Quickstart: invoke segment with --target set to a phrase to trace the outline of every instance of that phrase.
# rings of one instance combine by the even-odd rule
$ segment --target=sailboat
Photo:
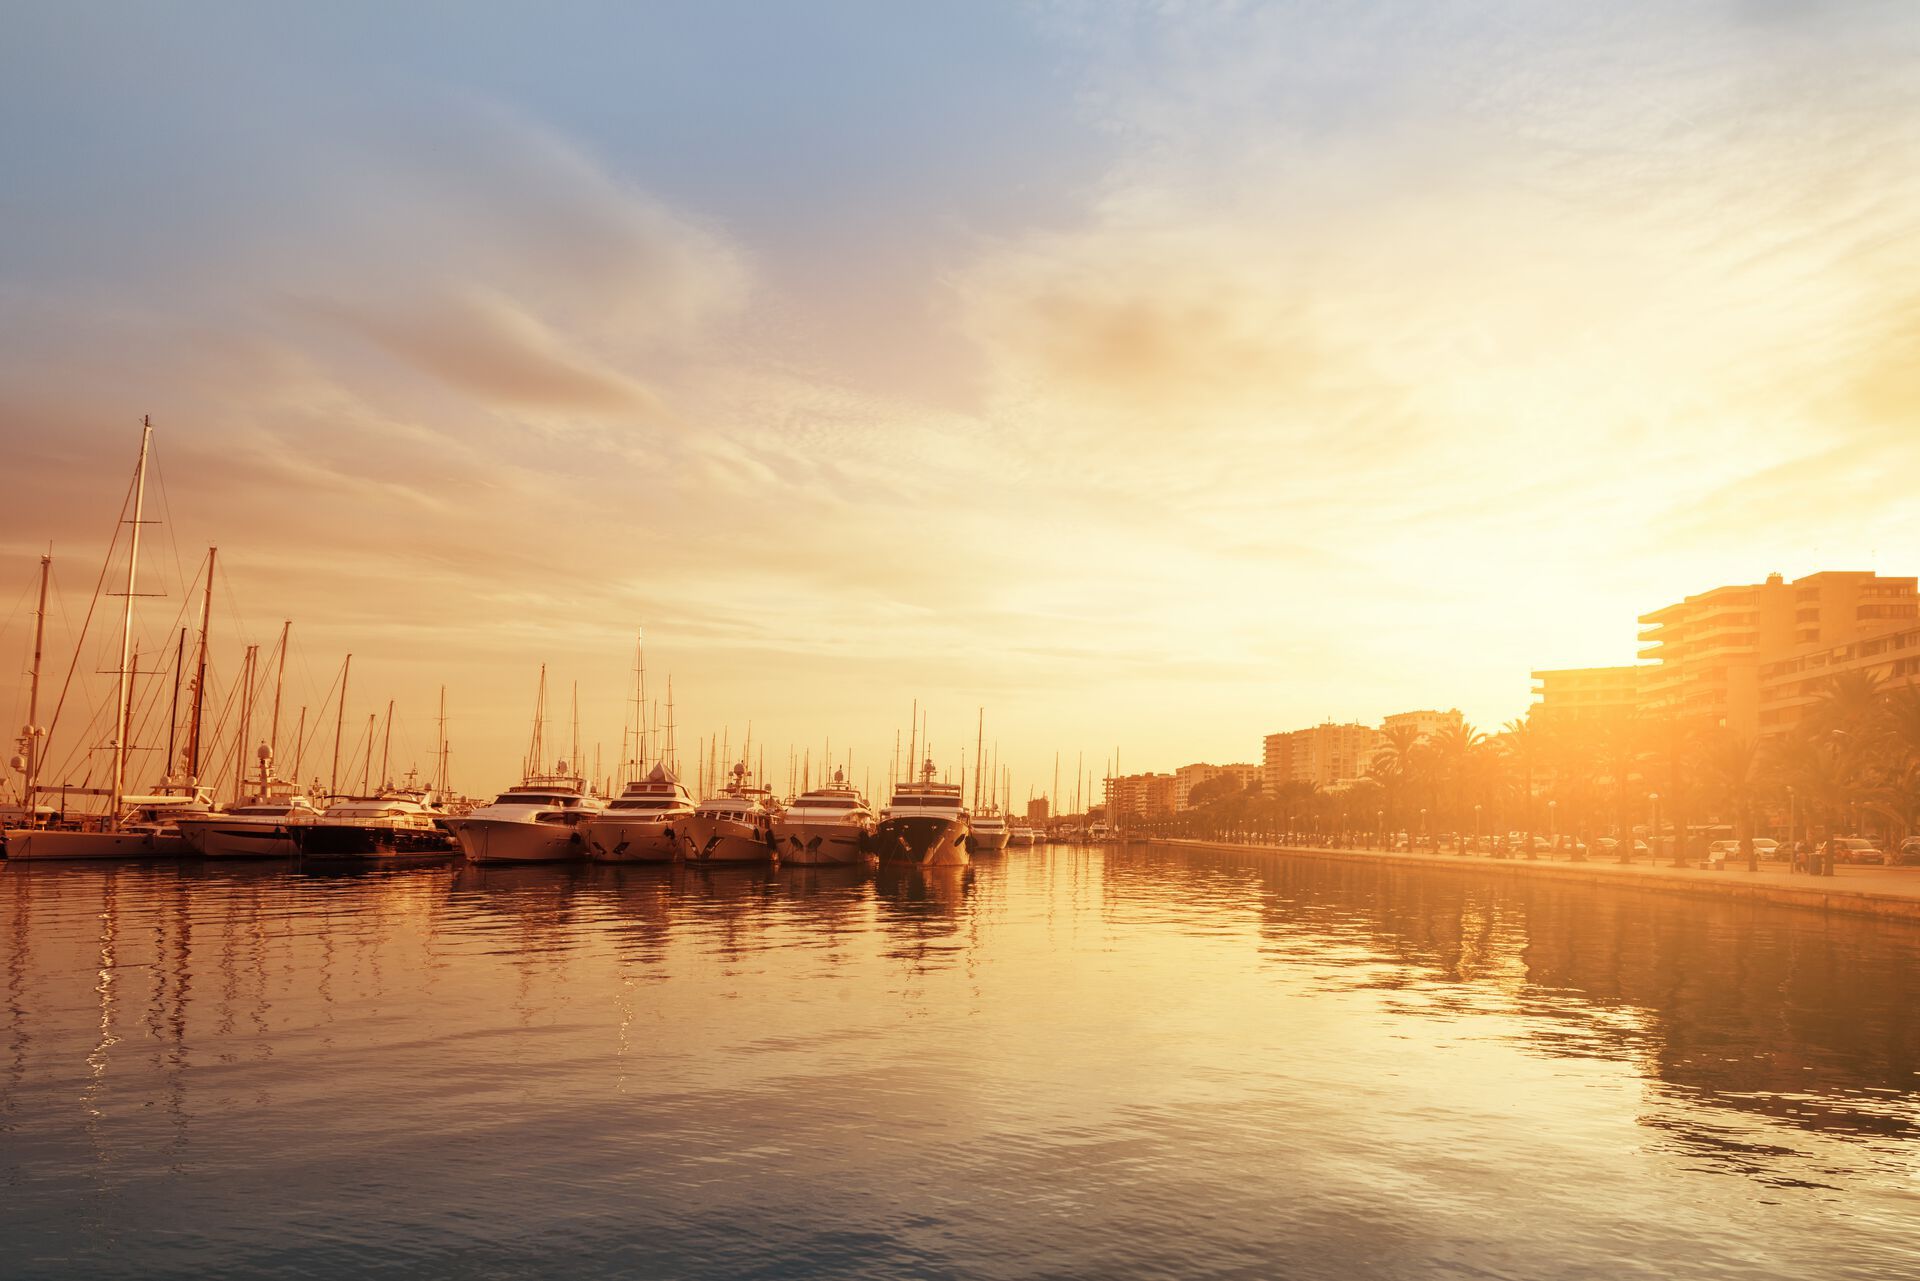
[[[130,525],[113,735],[110,745],[112,762],[109,788],[60,788],[64,795],[104,795],[108,801],[106,821],[98,830],[27,828],[8,830],[5,839],[9,860],[163,858],[180,857],[187,848],[176,827],[179,817],[212,810],[211,789],[199,786],[194,778],[168,778],[150,794],[127,793],[127,761],[132,730],[133,642],[141,531],[144,524],[145,483],[152,436],[151,420],[143,419],[141,441],[131,492],[131,519],[123,506],[122,523]]]

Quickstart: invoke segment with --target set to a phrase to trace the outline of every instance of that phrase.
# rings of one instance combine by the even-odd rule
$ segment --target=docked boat
[[[975,811],[969,816],[967,844],[971,853],[976,855],[1003,853],[1011,840],[1011,830],[1004,817],[997,808],[988,807],[983,810]]]
[[[300,854],[305,861],[357,863],[430,862],[456,857],[459,848],[452,834],[441,825],[442,813],[433,793],[412,789],[388,789],[373,797],[338,798],[316,819],[295,831]]]
[[[846,782],[843,770],[836,770],[832,784],[805,792],[784,806],[773,824],[774,843],[782,862],[804,866],[865,863],[876,823],[869,805],[859,792]]]
[[[683,857],[693,864],[767,862],[776,856],[773,828],[777,807],[770,790],[750,783],[744,762],[734,764],[730,785],[723,791],[702,801],[683,825],[680,838]]]
[[[464,815],[443,820],[469,861],[479,864],[506,863],[548,863],[584,860],[587,856],[584,825],[603,811],[604,801],[591,793],[584,778],[567,772],[567,762],[561,761],[555,773],[528,775],[522,783],[499,794],[494,801]]]
[[[585,822],[583,829],[589,856],[598,863],[671,863],[680,853],[680,839],[697,808],[687,788],[664,762],[657,762],[645,778],[629,783],[618,797],[612,798],[602,812]]]
[[[1037,845],[1040,839],[1038,831],[1029,824],[1016,822],[1010,825],[1010,838],[1008,843],[1012,846],[1031,847]]]
[[[270,777],[271,751],[263,744],[259,750],[260,774],[251,796],[227,810],[181,816],[175,824],[190,853],[209,858],[288,858],[299,854],[297,831],[320,815],[320,810],[301,791],[297,783]]]
[[[923,764],[920,780],[897,785],[888,806],[881,812],[872,844],[882,862],[903,862],[929,866],[954,866],[969,863],[966,846],[969,824],[959,785],[935,781],[936,767],[930,759]]]
[[[212,813],[211,789],[183,781],[167,780],[153,794],[124,796],[122,809],[113,822],[96,829],[45,828],[9,831],[5,837],[9,860],[177,859],[190,853],[179,827],[182,820]]]

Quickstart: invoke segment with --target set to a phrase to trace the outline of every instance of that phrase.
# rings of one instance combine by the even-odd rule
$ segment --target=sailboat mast
[[[188,630],[182,627],[177,642],[169,720],[166,774],[172,776],[178,764],[176,756],[177,749],[178,711],[182,681],[184,677],[184,653]]]
[[[982,755],[984,728],[984,708],[980,707],[978,716],[977,727],[976,754],[973,799],[973,809],[978,810],[980,806],[980,791],[982,775]]]
[[[677,747],[675,737],[674,703],[673,699],[671,674],[669,674],[667,686],[667,717],[663,750],[663,757],[667,759],[669,768],[678,773]]]
[[[188,739],[188,777],[190,782],[197,782],[201,771],[204,699],[214,572],[217,556],[217,547],[209,547],[196,671],[193,688],[193,701]]]
[[[395,701],[390,699],[388,708],[383,748],[381,777],[383,790],[391,785],[390,758],[391,739]]]
[[[134,499],[124,606],[120,664],[117,695],[118,704],[113,752],[110,813],[117,823],[125,791],[126,760],[131,704],[132,673],[130,669],[140,533],[144,518],[144,484],[152,431],[149,417],[143,417],[142,438],[134,482]]]
[[[38,709],[51,560],[50,553],[42,556],[27,721],[23,735],[26,766],[24,773],[27,823],[33,822],[40,753],[40,740],[43,734],[38,719]]]
[[[340,683],[339,700],[336,712],[336,729],[333,748],[329,790],[332,795],[339,795],[339,768],[345,709],[350,671],[351,652],[344,659]]]
[[[433,790],[444,797],[447,787],[447,759],[446,712],[446,687],[442,684],[439,695],[439,708],[437,720],[438,732],[438,745],[436,775]]]
[[[246,782],[246,751],[251,732],[251,720],[254,697],[255,675],[258,657],[258,645],[249,645],[245,652],[242,675],[240,720],[235,741],[234,758],[234,796],[236,803],[242,799]]]
[[[277,757],[279,745],[278,738],[285,669],[290,636],[291,620],[285,620],[280,644],[269,740],[270,751]]]
[[[914,699],[907,760],[908,780],[917,780],[919,776],[918,740],[919,714],[917,699]]]
[[[571,734],[570,739],[571,751],[570,758],[571,766],[576,776],[585,774],[582,764],[580,748],[579,725],[578,683],[576,679],[571,686]]]
[[[363,767],[363,779],[362,796],[372,796],[371,781],[371,754],[377,719],[377,713],[370,713]]]
[[[523,773],[526,778],[544,771],[544,731],[546,692],[546,665],[541,663],[538,688],[529,752]]]

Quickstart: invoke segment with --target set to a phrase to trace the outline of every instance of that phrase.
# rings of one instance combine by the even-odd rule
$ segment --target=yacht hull
[[[206,858],[227,859],[258,858],[262,859],[289,858],[297,855],[299,849],[294,826],[286,823],[224,823],[217,821],[190,821],[180,823],[180,834],[189,852]]]
[[[880,822],[874,837],[874,847],[881,861],[929,866],[960,866],[970,862],[966,847],[967,825],[960,820],[931,817],[890,817]]]
[[[465,858],[476,864],[555,863],[582,861],[587,857],[587,847],[578,829],[534,822],[465,818],[456,821],[455,834]]]
[[[459,851],[454,839],[444,831],[344,824],[320,824],[303,829],[298,835],[301,856],[310,861],[366,862],[437,861],[454,857]]]
[[[680,856],[680,838],[693,816],[689,813],[668,818],[649,820],[624,819],[610,820],[603,818],[587,823],[585,830],[589,857],[595,862],[612,864],[635,863],[670,863]]]
[[[687,819],[681,841],[683,857],[692,864],[768,862],[775,857],[775,851],[768,837],[753,825],[727,820],[716,820],[696,814]]]
[[[838,823],[804,823],[777,823],[774,830],[776,849],[782,862],[797,865],[844,865],[862,863],[867,859],[870,834],[861,827]]]
[[[1011,836],[1009,830],[985,831],[975,828],[968,835],[967,844],[970,851],[975,854],[997,854],[1005,851],[1010,844]]]
[[[127,832],[92,832],[30,829],[6,832],[7,857],[11,861],[177,859],[190,853],[183,839],[175,833]]]

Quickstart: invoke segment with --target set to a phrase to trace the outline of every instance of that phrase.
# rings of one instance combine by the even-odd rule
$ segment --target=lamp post
[[[1482,805],[1477,802],[1474,806],[1474,852],[1479,853],[1481,837],[1481,823]]]
[[[1427,829],[1427,820],[1428,810],[1423,807],[1420,811],[1421,822],[1420,827],[1420,836],[1423,843],[1426,839],[1428,834]]]
[[[1650,832],[1649,836],[1650,858],[1657,862],[1660,846],[1659,810],[1660,794],[1656,791],[1649,794],[1650,808]]]
[[[1384,851],[1388,844],[1385,830],[1384,817],[1384,810],[1378,810],[1376,817],[1376,838]]]
[[[1557,799],[1550,799],[1548,803],[1550,826],[1550,840],[1557,853],[1558,843],[1557,818]],[[1532,851],[1530,846],[1530,857],[1532,857]]]
[[[1795,848],[1797,837],[1797,822],[1796,793],[1793,785],[1788,785],[1787,789],[1789,797],[1789,823],[1787,847],[1787,854],[1790,871],[1798,871]]]

